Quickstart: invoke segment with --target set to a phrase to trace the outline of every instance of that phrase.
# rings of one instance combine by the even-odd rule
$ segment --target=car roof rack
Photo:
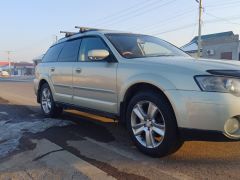
[[[75,35],[79,33],[83,33],[91,31],[99,31],[104,29],[99,29],[95,28],[85,27],[75,26],[75,28],[79,29],[79,32],[73,32],[65,31],[61,31],[59,32],[65,34],[65,38],[67,38],[71,36]]]
[[[92,28],[88,27],[75,26],[75,28],[79,29],[80,34],[81,33],[84,33],[90,31],[99,31],[103,29]]]
[[[61,31],[59,32],[65,34],[65,37],[69,37],[73,35],[77,34],[77,32],[71,32],[65,31]]]

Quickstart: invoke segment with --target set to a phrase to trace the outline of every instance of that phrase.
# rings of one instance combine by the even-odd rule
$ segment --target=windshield
[[[106,34],[106,36],[113,45],[122,56],[129,59],[134,58],[150,57],[171,56],[188,56],[188,55],[179,49],[169,43],[166,42],[158,38],[151,36],[146,35],[130,34],[121,33],[119,34]]]

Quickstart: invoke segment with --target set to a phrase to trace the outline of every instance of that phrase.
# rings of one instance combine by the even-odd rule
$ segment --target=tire
[[[58,117],[62,113],[63,109],[62,107],[56,105],[56,103],[54,101],[51,90],[48,84],[46,83],[41,86],[40,95],[40,99],[41,109],[45,117],[52,118]]]
[[[128,105],[126,117],[127,128],[134,143],[139,150],[145,154],[154,157],[162,157],[173,153],[177,151],[181,147],[183,143],[179,136],[177,124],[175,116],[171,106],[164,96],[159,93],[153,92],[140,92],[133,97],[130,101]]]

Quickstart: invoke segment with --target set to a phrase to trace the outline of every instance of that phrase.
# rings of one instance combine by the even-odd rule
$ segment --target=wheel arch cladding
[[[48,84],[47,80],[43,79],[41,79],[38,86],[37,100],[38,103],[40,103],[40,94],[42,85],[46,83],[47,84]]]
[[[154,85],[149,83],[141,82],[142,83],[137,83],[130,86],[127,90],[121,102],[120,109],[120,114],[121,118],[120,118],[122,122],[125,122],[126,120],[126,116],[125,118],[126,112],[125,114],[128,105],[131,99],[135,94],[146,91],[152,91],[154,93],[160,94],[168,103],[171,108],[172,112],[174,113],[174,117],[175,117],[177,123],[176,113],[172,104],[169,98],[164,92],[163,90],[158,87]]]

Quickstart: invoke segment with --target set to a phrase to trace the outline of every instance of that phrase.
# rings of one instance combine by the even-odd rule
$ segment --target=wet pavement
[[[57,119],[43,118],[39,107],[35,100],[31,82],[0,82],[0,179],[6,179],[10,178],[15,179],[215,179],[240,179],[240,142],[223,143],[219,142],[186,142],[180,150],[174,154],[170,156],[162,158],[153,158],[146,156],[139,152],[131,142],[125,127],[110,119],[96,116],[72,110],[65,111],[62,116]]]

